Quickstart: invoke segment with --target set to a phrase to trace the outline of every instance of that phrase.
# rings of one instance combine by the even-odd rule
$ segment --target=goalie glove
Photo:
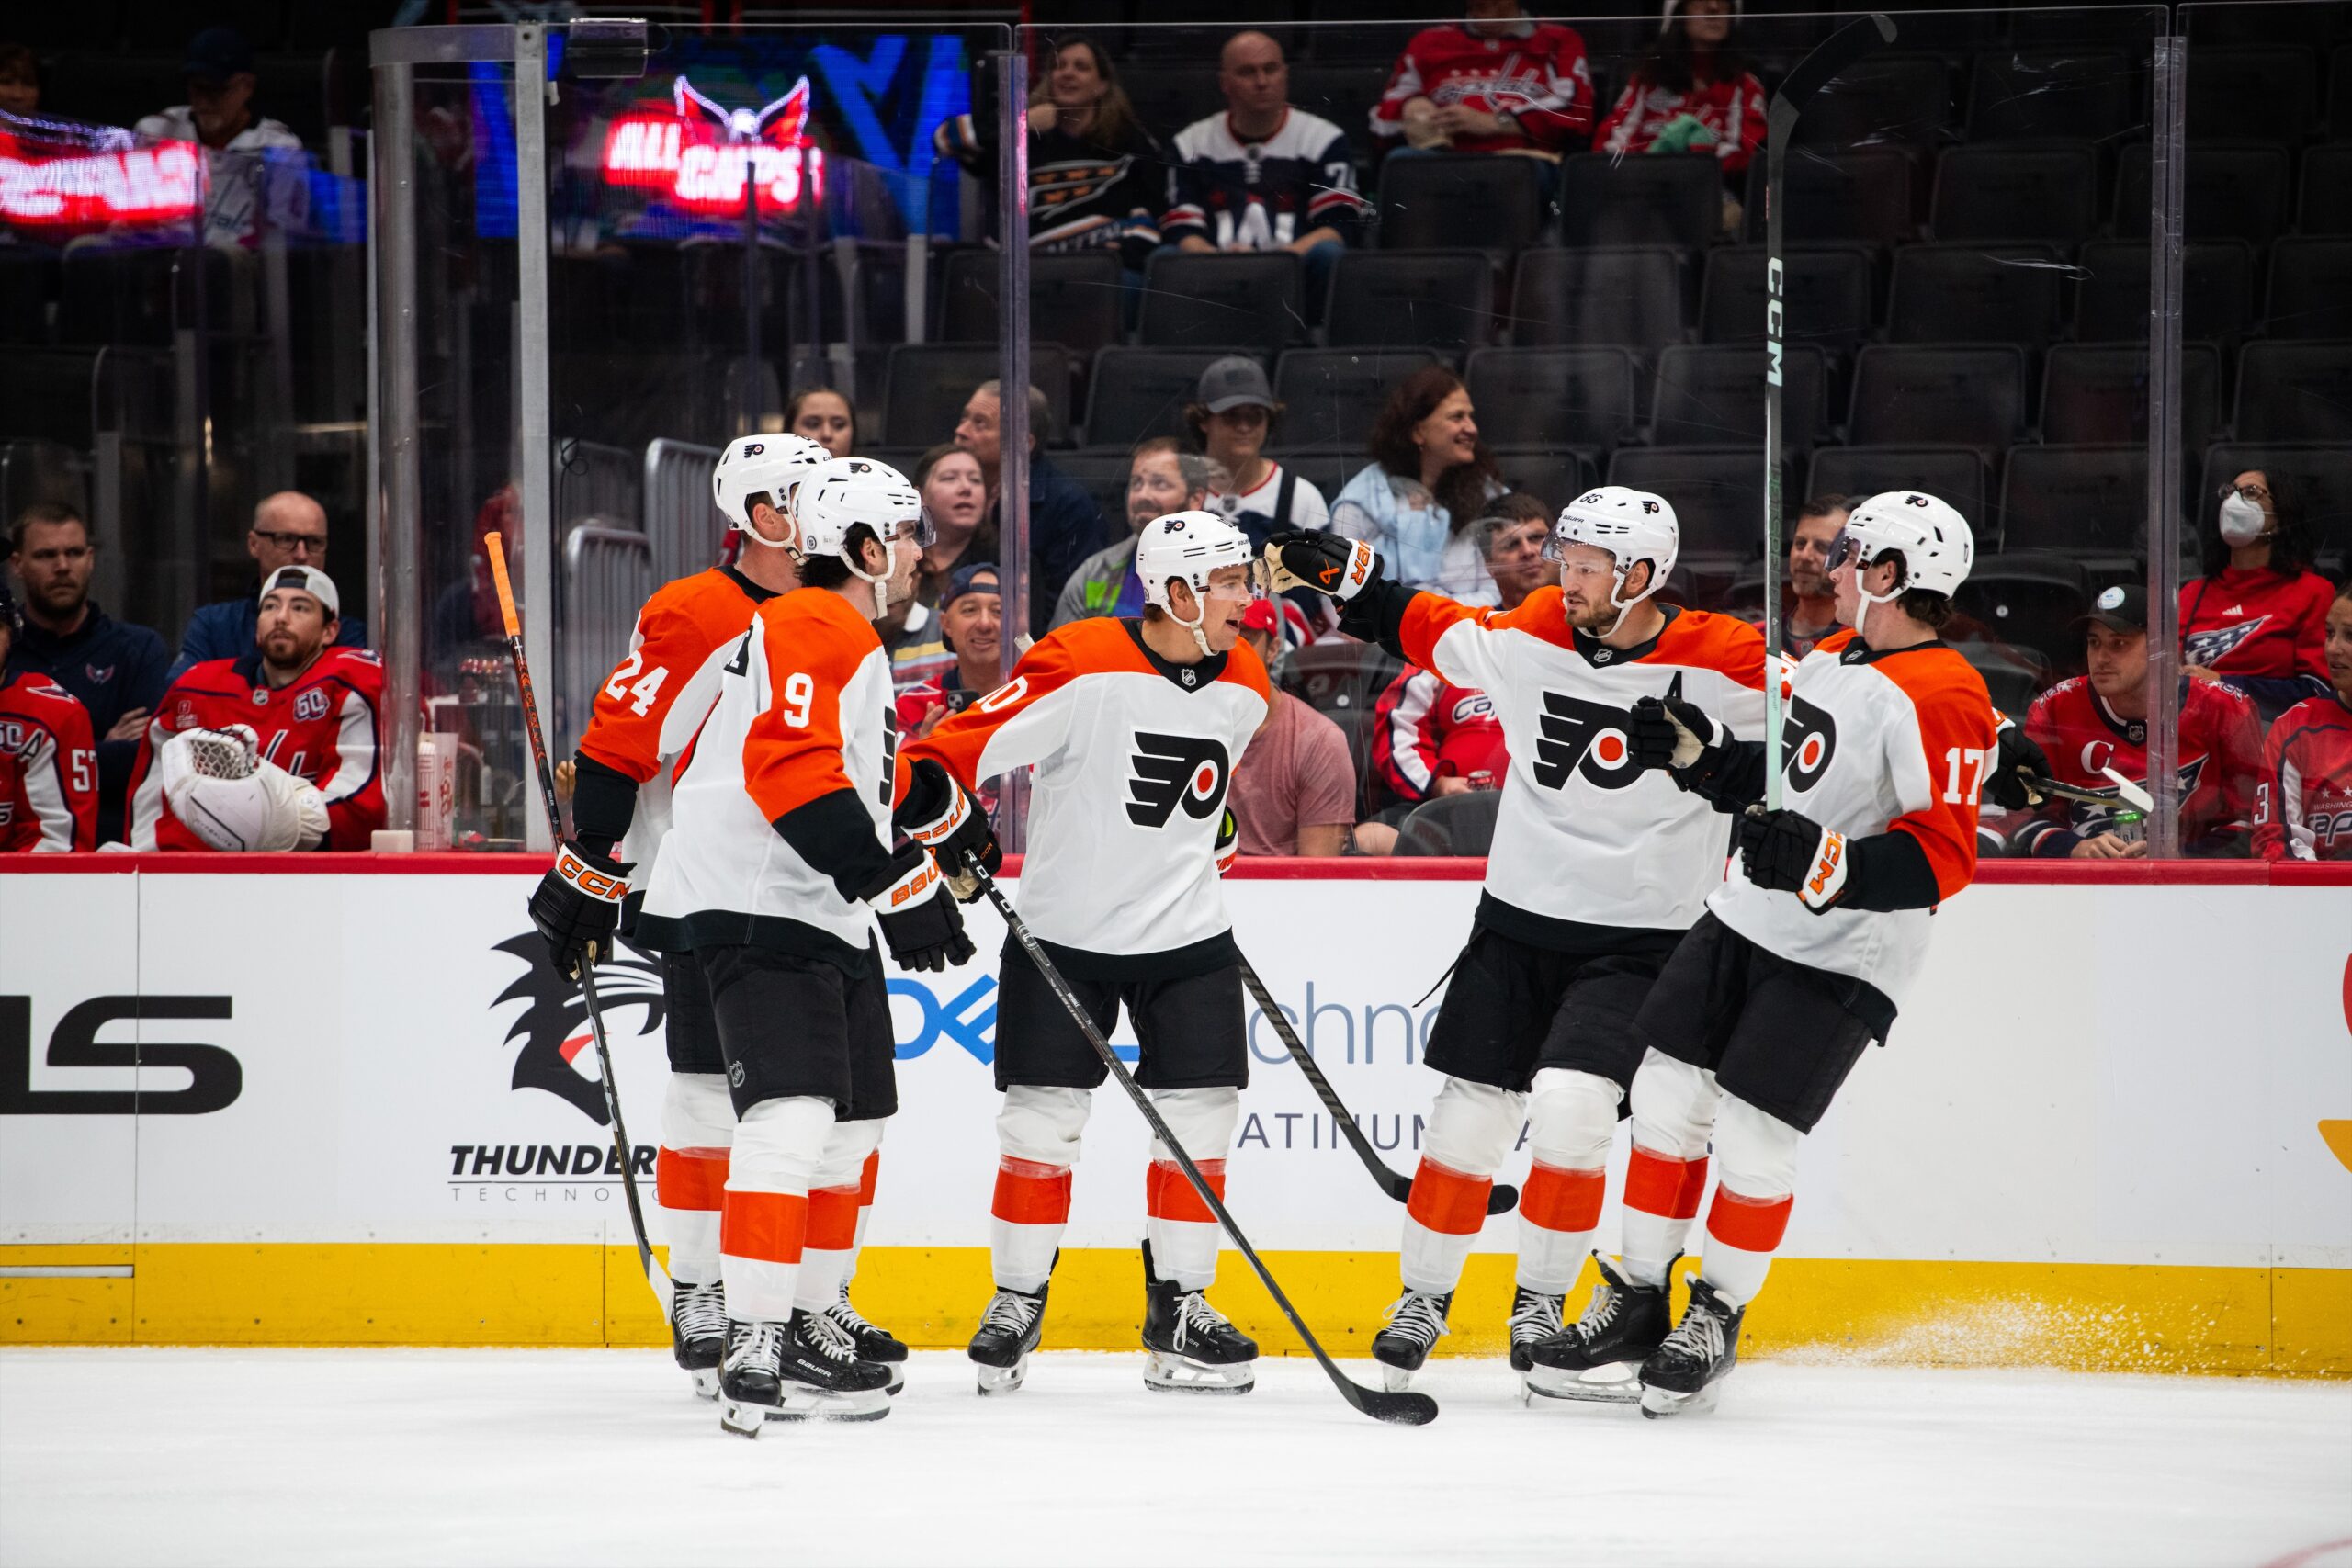
[[[222,730],[191,729],[171,738],[159,753],[158,769],[164,795],[175,817],[210,849],[226,852],[276,852],[315,848],[325,837],[331,824],[324,799],[315,786],[256,755],[254,732],[245,726],[233,726]]]
[[[529,899],[527,908],[534,926],[548,943],[551,964],[561,974],[577,980],[582,965],[610,955],[629,886],[627,877],[634,865],[594,852],[575,841],[566,841],[560,849],[555,862]]]
[[[946,890],[944,876],[930,850],[911,841],[894,853],[885,873],[860,896],[877,916],[893,960],[907,970],[937,972],[968,962],[977,952],[964,928],[960,913]]]
[[[950,890],[958,902],[970,903],[981,896],[979,881],[967,871],[967,857],[978,857],[981,869],[993,876],[1001,867],[1003,853],[984,811],[938,761],[925,757],[912,763],[910,789],[896,812],[897,825],[917,842],[931,851],[946,877]]]
[[[1271,570],[1272,588],[1277,594],[1304,587],[1345,604],[1380,576],[1383,563],[1368,545],[1321,530],[1279,530],[1269,536],[1262,555]]]
[[[1807,908],[1817,914],[1825,912],[1845,894],[1852,863],[1847,837],[1796,811],[1751,806],[1737,822],[1744,873],[1759,888],[1794,893]]]

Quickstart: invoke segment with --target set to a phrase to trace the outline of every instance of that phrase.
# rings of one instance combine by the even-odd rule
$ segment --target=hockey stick
[[[594,977],[594,951],[593,945],[580,967],[580,981],[599,1063],[604,1095],[620,1164],[626,1202],[642,1269],[667,1319],[672,1312],[673,1284],[662,1267],[653,1257],[632,1166],[632,1149],[624,1127],[613,1063]],[[483,539],[496,586],[511,660],[517,679],[528,741],[550,830],[560,841],[567,836],[558,801],[553,770],[546,747],[501,536],[492,531]]]
[[[1245,958],[1238,964],[1248,989],[1285,1045],[1291,1058],[1306,1075],[1329,1114],[1376,1182],[1392,1200],[1402,1202],[1408,1200],[1413,1179],[1388,1168],[1362,1131],[1257,973]],[[1505,1213],[1515,1206],[1519,1196],[1515,1187],[1499,1183],[1492,1185],[1486,1211],[1490,1214]]]
[[[1799,62],[1775,93],[1769,108],[1764,194],[1767,236],[1767,346],[1764,434],[1766,462],[1764,508],[1766,584],[1763,634],[1767,651],[1765,735],[1766,807],[1777,810],[1782,805],[1781,656],[1783,646],[1782,611],[1780,600],[1784,471],[1781,446],[1785,308],[1783,190],[1788,144],[1802,111],[1823,86],[1870,51],[1893,42],[1896,29],[1887,16],[1873,13],[1846,25]]]
[[[1326,1352],[1236,1224],[1226,1206],[1112,1048],[1086,1010],[976,855],[967,855],[968,870],[1108,1070],[1139,1111],[1162,1145],[1168,1149],[1186,1179],[1217,1220],[1343,1397],[1359,1412],[1391,1424],[1419,1426],[1433,1420],[1439,1412],[1435,1401],[1425,1393],[1367,1389],[1346,1376]]]
[[[2048,796],[2084,804],[2111,807],[2120,803],[2143,814],[2154,811],[2154,798],[2136,782],[2125,778],[2113,769],[2108,769],[2108,776],[2115,781],[2117,789],[2107,792],[2066,784],[2046,777],[2030,777],[2026,782],[2030,789]]]

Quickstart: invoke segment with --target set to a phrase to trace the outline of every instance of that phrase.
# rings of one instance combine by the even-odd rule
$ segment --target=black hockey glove
[[[980,883],[967,871],[967,856],[978,856],[982,870],[994,876],[1002,864],[1002,852],[985,813],[940,762],[925,757],[912,763],[910,788],[896,812],[896,824],[917,842],[932,851],[958,902],[971,903],[981,896]]]
[[[959,910],[946,891],[944,876],[930,850],[910,841],[893,855],[886,874],[860,896],[876,911],[892,957],[903,969],[940,972],[970,960],[977,951],[966,932]]]
[[[2041,805],[2044,796],[2033,787],[2032,781],[2051,777],[2051,766],[2045,752],[2013,721],[2005,721],[1998,733],[1998,753],[1993,773],[1984,782],[1983,795],[2006,811],[2018,811]]]
[[[1273,590],[1278,593],[1304,587],[1345,604],[1382,576],[1382,559],[1366,545],[1327,531],[1286,529],[1271,534],[1264,547],[1264,558],[1272,571]]]
[[[1644,697],[1634,705],[1628,737],[1630,754],[1636,766],[1645,769],[1670,768],[1678,771],[1691,769],[1710,751],[1719,751],[1723,735],[1711,718],[1699,707],[1678,698]]]
[[[633,866],[569,840],[560,848],[554,865],[544,876],[526,906],[533,924],[549,944],[550,960],[557,971],[577,980],[582,963],[612,955],[613,940],[629,888],[627,877]]]
[[[1749,881],[1760,888],[1794,893],[1815,914],[1826,911],[1845,893],[1851,864],[1846,836],[1796,811],[1752,806],[1737,819],[1743,869]]]

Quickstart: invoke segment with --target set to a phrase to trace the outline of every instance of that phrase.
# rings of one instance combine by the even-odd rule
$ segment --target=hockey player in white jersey
[[[1241,980],[1218,877],[1235,835],[1225,804],[1234,764],[1265,716],[1272,697],[1263,664],[1238,636],[1261,577],[1247,536],[1213,513],[1187,511],[1151,521],[1139,536],[1135,562],[1148,605],[1142,619],[1086,619],[1059,627],[1023,655],[1007,683],[905,749],[910,795],[900,820],[938,815],[930,802],[1017,768],[1035,765],[1027,854],[1018,893],[1021,916],[1107,1036],[1124,1005],[1142,1043],[1136,1076],[1190,1157],[1219,1195],[1248,1068]],[[1107,1070],[1020,946],[1008,940],[1001,961],[994,1047],[1001,1157],[991,1208],[995,1292],[970,1347],[984,1393],[1019,1386],[1038,1339],[1092,1092]],[[1154,1389],[1237,1393],[1252,1386],[1257,1348],[1205,1300],[1216,1270],[1218,1227],[1166,1148],[1155,1145],[1145,1179],[1146,1383]]]
[[[1400,1258],[1403,1292],[1371,1347],[1392,1387],[1402,1387],[1448,1327],[1453,1297],[1497,1173],[1527,1122],[1534,1159],[1519,1204],[1517,1284],[1509,1325],[1511,1362],[1532,1392],[1568,1397],[1631,1396],[1631,1383],[1589,1375],[1644,1355],[1668,1330],[1663,1310],[1628,1318],[1607,1258],[1590,1310],[1569,1326],[1561,1311],[1590,1247],[1604,1199],[1605,1168],[1623,1102],[1641,1056],[1627,1026],[1721,872],[1726,833],[1712,810],[1635,764],[1635,704],[1668,695],[1732,723],[1753,727],[1762,714],[1763,646],[1747,623],[1657,601],[1679,553],[1677,517],[1661,496],[1610,485],[1580,496],[1560,513],[1544,549],[1562,575],[1509,613],[1465,605],[1385,580],[1364,547],[1322,533],[1277,533],[1268,544],[1281,587],[1295,581],[1342,600],[1341,629],[1491,698],[1503,722],[1510,763],[1477,915],[1427,1043],[1426,1063],[1446,1076],[1430,1113],[1408,1201]]]
[[[1973,533],[1953,508],[1923,491],[1892,491],[1856,506],[1826,558],[1843,631],[1816,645],[1793,671],[1781,732],[1786,807],[1767,811],[1764,747],[1671,698],[1646,716],[1668,723],[1673,743],[1642,752],[1644,763],[1665,763],[1676,784],[1738,818],[1739,859],[1661,974],[1632,1025],[1645,1052],[1631,1092],[1635,1148],[1660,1159],[1698,1160],[1712,1145],[1718,1173],[1700,1270],[1679,1323],[1640,1368],[1642,1409],[1650,1416],[1710,1407],[1734,1365],[1745,1311],[1759,1291],[1791,1215],[1797,1150],[1869,1044],[1884,1040],[1926,954],[1933,912],[1973,878],[1979,795],[1998,759],[1997,719],[1978,673],[1937,635],[1973,562]],[[1627,1224],[1624,1264],[1633,1286],[1664,1295],[1680,1236]]]
[[[719,1251],[729,1330],[719,1386],[724,1426],[754,1436],[763,1418],[808,1416],[874,1419],[887,1413],[891,1368],[860,1358],[856,1338],[833,1316],[846,1251],[815,1231],[816,1194],[850,1190],[896,1103],[890,1012],[874,926],[904,967],[938,970],[973,953],[929,850],[912,842],[893,852],[893,714],[888,658],[872,623],[910,593],[928,524],[914,489],[888,466],[854,457],[828,461],[797,481],[786,512],[804,586],[764,603],[721,667],[720,694],[675,784],[673,818],[638,925],[641,940],[663,952],[693,952],[701,964],[737,1123],[720,1217]]]

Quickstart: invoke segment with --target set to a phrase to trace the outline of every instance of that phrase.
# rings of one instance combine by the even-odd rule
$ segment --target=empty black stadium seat
[[[2010,449],[2003,472],[2001,536],[2005,548],[2061,551],[2088,562],[2119,564],[2145,548],[2149,494],[2146,446],[2020,446]]]
[[[1303,275],[1300,258],[1289,252],[1204,254],[1164,250],[1149,257],[1139,323],[1139,342],[1153,346],[1184,347],[1238,343],[1268,355],[1306,336]]]
[[[2041,420],[2043,440],[2060,445],[2116,445],[2146,440],[2149,418],[2149,351],[2143,344],[2075,344],[2052,346],[2046,359]],[[2182,446],[2190,453],[2200,453],[2215,429],[2220,409],[2220,355],[2211,344],[2187,344],[2181,348],[2181,379],[2178,397]]]
[[[2149,329],[2149,246],[2143,239],[2086,243],[2078,254],[2075,337],[2089,343],[2146,342]],[[2244,240],[2188,241],[2182,249],[2182,333],[2188,339],[2232,345],[2256,320],[2256,249]]]
[[[2208,138],[2245,138],[2298,144],[2310,130],[2316,117],[2316,60],[2309,48],[2261,46],[2192,46],[2188,52],[2187,78],[2187,130],[2192,144]]]
[[[1514,342],[1521,346],[1617,345],[1652,351],[1685,337],[1685,292],[1681,254],[1667,246],[1634,246],[1577,250],[1539,250],[1523,254],[1517,268],[1511,319]]]
[[[2053,673],[2049,660],[2038,651],[2015,643],[1952,636],[1948,630],[1947,640],[1978,673],[1996,709],[2007,714],[2021,714],[2029,710],[2032,698],[2051,684]]]
[[[1439,360],[1433,353],[1412,350],[1299,349],[1285,353],[1277,365],[1274,393],[1286,408],[1282,445],[1285,448],[1355,453],[1364,451],[1368,434],[1395,385],[1413,370]]]
[[[1125,448],[1094,446],[1073,451],[1052,454],[1051,460],[1058,468],[1094,499],[1105,518],[1114,520],[1114,526],[1126,518],[1126,495],[1132,456]]]
[[[1705,247],[1721,233],[1723,223],[1722,177],[1713,158],[1630,157],[1593,152],[1571,154],[1561,162],[1559,178],[1562,243],[1572,247],[1664,244],[1692,250]]]
[[[1807,147],[1850,148],[1868,143],[1898,142],[1929,146],[1943,140],[1954,122],[1951,68],[1945,60],[1932,53],[1905,52],[1866,57],[1827,82],[1807,106],[1795,130],[1795,141]],[[1801,159],[1791,157],[1792,171]]]
[[[2192,241],[2240,239],[2266,244],[2287,228],[2291,193],[2288,151],[2277,143],[2207,140],[2189,143],[2183,173],[2185,236]],[[2113,221],[2118,237],[2141,238],[2148,232],[2151,211],[2151,152],[2145,142],[2124,147],[2119,160]]]
[[[1653,405],[1653,442],[1659,446],[1715,446],[1751,441],[1762,448],[1766,352],[1761,345],[1679,345],[1665,350],[1659,358]],[[1799,463],[1826,432],[1828,367],[1822,349],[1792,344],[1782,355],[1782,450]]]
[[[2020,47],[1980,55],[1975,62],[1968,117],[1969,135],[1973,141],[2054,137],[2105,141],[2118,138],[2147,120],[2146,93],[2137,65],[2123,54],[2081,49],[2043,50]]]
[[[2146,7],[2133,8],[2117,6],[2059,10],[2021,10],[2011,14],[2009,38],[2018,50],[2047,51],[2060,49],[2101,52],[2120,51],[2135,60],[2147,58],[2154,37],[2168,29],[2169,13]]]
[[[2301,233],[2310,235],[2352,235],[2352,139],[2312,146],[2303,155],[2295,225]],[[2347,82],[2341,90],[2352,95],[2352,82]]]
[[[2343,237],[2283,238],[2273,247],[2263,324],[2266,334],[2275,338],[2352,338],[2352,238]]]
[[[1864,497],[1896,489],[1921,489],[1938,496],[1959,510],[1976,534],[1979,550],[1992,548],[1998,534],[1986,510],[1985,462],[1977,449],[1962,446],[1885,447],[1841,446],[1817,448],[1802,494],[1835,493]]]
[[[0,343],[30,344],[48,342],[50,305],[59,293],[61,269],[57,253],[42,247],[28,245],[0,246]]]
[[[1956,147],[1942,155],[1936,175],[1930,225],[1939,240],[2023,240],[2073,245],[2094,232],[2098,220],[2098,156],[2087,143],[2033,145],[2001,144]]]
[[[1635,358],[1622,347],[1486,349],[1471,355],[1464,375],[1483,438],[1497,446],[1615,446],[1636,421]]]
[[[2233,432],[2238,441],[2352,444],[2352,341],[2304,341],[2248,343],[2240,357]],[[2351,276],[2342,286],[2352,288]]]
[[[1940,243],[1906,247],[1895,255],[1887,337],[1894,343],[2009,343],[2034,349],[2046,345],[2058,333],[2063,280],[2068,271],[2046,247],[2030,245]]]
[[[1598,469],[1580,452],[1560,446],[1515,446],[1497,445],[1492,450],[1509,489],[1535,497],[1555,513],[1598,481]]]
[[[1858,241],[1882,246],[1906,243],[1917,234],[1917,165],[1913,157],[1899,148],[1885,146],[1850,146],[1841,151],[1808,148],[1790,155],[1785,176],[1784,239],[1788,242]],[[1745,207],[1745,239],[1754,243],[1767,238],[1765,203],[1757,198]]]
[[[1141,122],[1165,141],[1194,120],[1221,110],[1214,66],[1189,60],[1181,62],[1124,65],[1120,72],[1120,81]],[[1182,29],[1170,29],[1172,41],[1199,44],[1199,35],[1186,36]]]
[[[2327,101],[2329,135],[2339,139],[2352,138],[2352,43],[2338,43],[2332,51],[2328,74]]]
[[[1430,798],[1414,808],[1400,824],[1393,852],[1396,856],[1438,857],[1483,857],[1489,852],[1498,816],[1501,792],[1498,789],[1466,791]]]
[[[1325,338],[1331,347],[1428,347],[1454,355],[1491,341],[1494,326],[1494,269],[1485,252],[1476,250],[1433,250],[1410,252],[1353,253],[1342,256],[1334,270]]]
[[[1032,337],[1059,343],[1082,359],[1121,340],[1122,277],[1118,255],[1108,250],[1061,254],[1037,252],[1030,257],[1030,330]],[[1001,336],[998,303],[1000,257],[992,251],[965,250],[949,256],[943,287],[942,337],[951,343],[993,343]]]
[[[1873,318],[1873,270],[1870,252],[1862,245],[1829,243],[1791,248],[1782,260],[1783,341],[1792,344],[1812,344],[1840,355],[1849,355],[1871,333]],[[1700,337],[1710,344],[1762,340],[1766,328],[1765,248],[1758,244],[1718,247],[1708,254],[1700,310]]]
[[[1762,553],[1764,460],[1759,446],[1656,448],[1621,447],[1611,458],[1607,482],[1657,493],[1675,507],[1680,534],[1680,558],[1698,572],[1712,565],[1723,571],[1725,581],[1739,563]]]
[[[1182,412],[1193,398],[1201,373],[1216,360],[1246,350],[1212,348],[1191,349],[1112,346],[1097,353],[1090,378],[1085,435],[1087,446],[1127,447],[1151,435],[1188,436]],[[1272,439],[1283,438],[1278,425]]]
[[[2024,432],[2027,406],[2027,369],[2024,351],[2008,344],[1959,345],[1870,345],[1856,360],[1848,439],[1859,446],[1969,445],[1992,452],[2006,447]]]
[[[1536,243],[1546,228],[1549,217],[1538,166],[1529,159],[1482,154],[1449,154],[1387,159],[1380,170],[1377,240],[1382,248],[1425,250],[1474,246],[1491,253],[1514,254]]]
[[[2211,525],[2217,513],[2219,490],[2243,471],[2261,469],[2272,481],[2290,484],[2298,496],[2306,525],[2322,555],[2341,562],[2352,558],[2352,446],[2322,446],[2234,442],[2217,444],[2207,450],[2203,467],[2203,483],[2196,499],[2199,525]]]
[[[875,437],[892,446],[919,447],[951,438],[964,406],[977,387],[1001,376],[1000,350],[993,346],[951,344],[897,344],[888,353],[882,427]],[[1054,423],[1052,434],[1035,433],[1039,445],[1068,444],[1070,438],[1071,360],[1068,351],[1057,344],[1036,343],[1031,345],[1031,382],[1046,396]]]
[[[1952,599],[1958,612],[1978,623],[1991,637],[2032,649],[2055,665],[2064,667],[2079,662],[2082,636],[2078,619],[2089,611],[2091,589],[2082,566],[2071,557],[2052,552],[2026,550],[1982,553]]]
[[[205,330],[220,334],[237,325],[232,292],[249,258],[209,248],[135,247],[113,249],[93,246],[68,250],[62,261],[57,336],[64,344],[170,346],[175,330],[196,327],[198,318],[198,277],[204,279],[201,305]]]
[[[28,505],[49,501],[69,505],[85,518],[92,516],[88,459],[83,452],[52,440],[26,438],[0,441],[0,518],[15,521]]]

